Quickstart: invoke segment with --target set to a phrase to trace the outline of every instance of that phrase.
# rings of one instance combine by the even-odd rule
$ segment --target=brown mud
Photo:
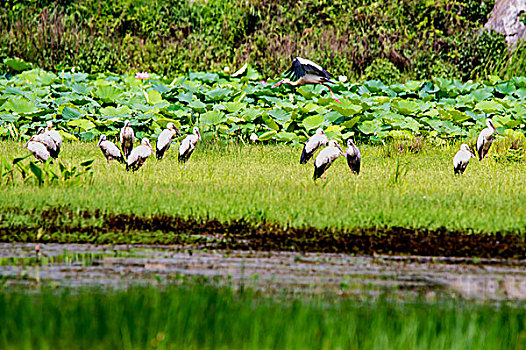
[[[264,251],[280,251],[342,253],[365,255],[402,255],[520,259],[526,258],[526,235],[509,232],[488,234],[436,229],[391,227],[339,230],[308,227],[295,228],[267,222],[257,223],[246,220],[236,220],[228,222],[221,222],[215,219],[202,220],[165,215],[140,216],[133,214],[113,214],[100,211],[76,210],[65,207],[54,207],[37,212],[31,212],[16,208],[4,209],[0,214],[0,242],[36,242],[38,235],[40,242],[51,243],[135,244],[178,244],[210,249]]]

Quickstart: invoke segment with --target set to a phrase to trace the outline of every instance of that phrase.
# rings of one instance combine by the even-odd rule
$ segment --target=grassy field
[[[247,291],[234,292],[228,288],[214,288],[197,284],[184,287],[173,287],[163,290],[152,288],[136,288],[120,291],[90,289],[29,292],[0,290],[0,348],[5,349],[46,349],[50,348],[99,349],[233,349],[307,348],[322,349],[523,349],[526,343],[525,311],[522,307],[481,305],[452,300],[418,301],[411,303],[398,303],[386,300],[367,302],[321,297],[276,296],[270,297]]]
[[[3,217],[2,226],[22,223],[25,213],[35,213],[51,207],[62,206],[75,210],[97,210],[118,214],[132,213],[142,216],[165,214],[185,218],[229,220],[240,219],[256,222],[265,221],[293,227],[335,228],[339,229],[392,227],[425,228],[434,229],[443,227],[452,230],[495,233],[503,231],[524,232],[526,225],[526,206],[524,201],[526,169],[523,163],[497,163],[490,159],[482,165],[473,159],[463,177],[454,176],[451,161],[458,146],[443,148],[426,146],[417,154],[405,153],[392,157],[388,156],[389,147],[362,146],[362,172],[358,177],[351,174],[343,156],[329,169],[327,183],[319,181],[315,184],[312,179],[313,167],[299,165],[300,147],[263,145],[249,146],[234,144],[200,144],[185,169],[176,162],[176,147],[172,147],[163,161],[148,159],[144,167],[135,173],[127,172],[115,163],[108,168],[100,151],[95,144],[81,143],[65,143],[60,158],[63,162],[77,164],[88,158],[95,158],[93,182],[77,187],[21,185],[3,187],[0,211]],[[0,154],[18,157],[28,153],[18,142],[0,142]],[[89,221],[90,217],[77,219]]]

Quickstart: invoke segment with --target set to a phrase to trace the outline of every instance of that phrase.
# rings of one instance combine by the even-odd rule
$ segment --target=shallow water
[[[0,287],[51,285],[72,287],[81,286],[125,287],[135,284],[149,284],[162,285],[179,283],[192,278],[203,279],[219,284],[228,284],[235,287],[251,287],[266,292],[327,293],[367,297],[387,294],[396,298],[407,298],[419,296],[430,298],[444,295],[481,300],[526,300],[526,260],[473,259],[440,257],[356,256],[345,254],[231,251],[186,249],[180,246],[101,246],[82,244],[40,244],[40,254],[35,254],[35,244],[0,243]]]

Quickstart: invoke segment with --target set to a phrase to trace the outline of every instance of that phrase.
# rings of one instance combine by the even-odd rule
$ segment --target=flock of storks
[[[347,149],[345,153],[335,140],[329,140],[323,129],[318,129],[314,135],[308,139],[304,146],[300,159],[300,164],[309,163],[317,150],[324,146],[314,160],[314,181],[322,176],[326,181],[326,171],[340,155],[345,155],[352,173],[359,174],[361,163],[361,154],[359,150],[351,139],[347,140]],[[98,145],[106,158],[109,166],[110,160],[116,160],[126,164],[126,169],[134,171],[141,167],[154,150],[147,138],[143,138],[140,145],[134,148],[135,134],[127,120],[121,131],[120,136],[121,150],[116,144],[107,140],[105,135],[101,135]],[[294,86],[309,84],[320,84],[328,87],[332,97],[340,104],[327,83],[335,83],[330,80],[332,76],[326,70],[309,60],[298,57],[293,60],[291,67],[283,74],[288,77],[276,83],[273,88],[285,83]],[[50,157],[57,158],[62,144],[62,139],[59,133],[52,129],[53,125],[51,121],[47,121],[46,128],[40,128],[24,146],[39,160],[43,162],[47,161]],[[477,138],[477,149],[478,157],[481,162],[487,155],[494,138],[494,133],[498,133],[491,119],[486,119],[487,128],[483,129]],[[157,140],[156,149],[156,156],[160,161],[169,148],[175,135],[182,136],[173,123],[168,123],[166,129],[162,131]],[[187,162],[201,137],[198,127],[193,127],[193,133],[185,137],[179,147],[178,161],[183,163]],[[454,174],[463,174],[471,158],[475,157],[467,144],[462,144],[459,150],[453,158]],[[288,78],[294,78],[293,82]]]

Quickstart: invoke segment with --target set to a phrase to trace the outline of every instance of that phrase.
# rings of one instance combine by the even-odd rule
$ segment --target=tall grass
[[[413,227],[434,229],[444,227],[448,229],[481,232],[513,231],[523,233],[526,227],[526,181],[526,169],[523,163],[498,163],[490,159],[481,164],[473,159],[463,176],[454,176],[451,162],[458,145],[438,147],[425,146],[419,153],[403,153],[386,156],[383,147],[362,146],[363,169],[359,176],[351,175],[343,156],[328,170],[328,182],[312,182],[313,167],[299,164],[300,146],[272,145],[247,146],[234,144],[201,143],[185,168],[177,163],[175,146],[171,148],[163,161],[148,159],[144,167],[135,173],[127,172],[117,164],[107,167],[104,158],[95,144],[65,143],[61,157],[62,161],[77,164],[88,158],[95,157],[93,183],[75,187],[22,185],[19,180],[15,185],[2,188],[2,198],[0,202],[1,228],[22,224],[38,229],[42,223],[32,222],[41,210],[55,206],[64,206],[76,210],[100,210],[110,213],[134,213],[138,215],[166,214],[186,218],[213,218],[223,221],[245,219],[254,222],[268,221],[294,227],[343,228]],[[0,142],[0,152],[5,155],[18,156],[28,152],[17,142]],[[73,220],[89,222],[90,217],[80,217]]]
[[[324,297],[267,297],[249,291],[235,292],[227,288],[219,289],[199,285],[183,287],[173,287],[163,290],[152,288],[136,288],[128,290],[110,291],[90,289],[31,292],[0,290],[0,348],[5,349],[268,349],[432,349],[524,349],[526,341],[526,312],[520,307],[480,305],[448,300],[428,302],[400,303],[384,300],[373,302],[362,302],[340,299],[331,300]]]

